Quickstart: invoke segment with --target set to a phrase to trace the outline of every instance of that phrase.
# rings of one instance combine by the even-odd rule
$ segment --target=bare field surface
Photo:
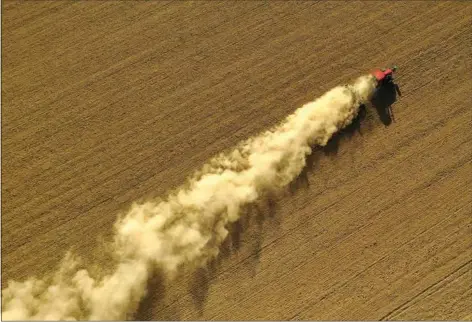
[[[186,274],[168,286],[155,278],[137,313],[137,319],[209,319],[228,320],[251,319],[442,319],[463,319],[472,317],[472,138],[471,79],[472,3],[464,1],[346,2],[225,2],[3,1],[2,16],[2,290],[10,279],[20,280],[53,272],[70,248],[98,271],[109,269],[109,258],[100,243],[110,239],[117,214],[126,212],[134,201],[165,195],[216,154],[280,122],[296,108],[340,84],[346,83],[374,68],[398,64],[397,79],[402,95],[392,106],[394,121],[389,123],[384,110],[368,107],[355,127],[334,138],[327,147],[315,150],[302,174],[287,191],[268,203],[259,203],[234,225],[217,263],[210,268]]]

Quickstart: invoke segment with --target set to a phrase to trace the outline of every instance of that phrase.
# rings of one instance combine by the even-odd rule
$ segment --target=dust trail
[[[133,205],[127,214],[118,219],[115,225],[115,235],[113,243],[116,266],[111,274],[101,278],[93,278],[86,269],[78,269],[76,258],[67,255],[59,271],[49,280],[30,279],[23,282],[10,281],[2,296],[2,311],[4,320],[17,320],[38,319],[47,320],[70,319],[125,319],[135,312],[140,301],[146,293],[147,281],[156,268],[172,280],[183,267],[197,268],[218,255],[219,247],[228,234],[227,225],[239,219],[241,207],[254,201],[270,190],[284,187],[299,175],[305,164],[305,157],[311,153],[311,145],[325,145],[334,133],[351,123],[362,103],[366,103],[372,95],[376,82],[373,76],[362,76],[353,84],[334,88],[316,100],[301,107],[275,128],[243,142],[230,153],[220,155],[211,160],[182,187],[163,201],[154,201]]]

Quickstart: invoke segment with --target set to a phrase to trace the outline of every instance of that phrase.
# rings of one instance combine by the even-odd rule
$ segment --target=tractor
[[[391,83],[394,84],[393,73],[397,70],[397,66],[393,66],[392,68],[383,69],[379,69],[375,70],[372,74],[377,80],[377,87]]]

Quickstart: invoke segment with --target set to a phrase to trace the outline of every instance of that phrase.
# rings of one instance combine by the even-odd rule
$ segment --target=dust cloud
[[[269,191],[284,187],[297,177],[305,166],[306,156],[312,152],[311,146],[318,145],[324,146],[334,133],[351,123],[358,112],[360,105],[369,102],[377,82],[373,76],[367,75],[357,79],[353,84],[335,87],[314,101],[302,106],[280,124],[272,129],[241,143],[232,152],[219,155],[212,159],[183,186],[172,193],[165,199],[132,205],[128,213],[118,219],[114,228],[113,250],[116,262],[112,273],[103,277],[93,277],[87,269],[79,269],[79,260],[68,253],[59,269],[51,278],[43,279],[31,278],[23,282],[10,281],[2,296],[2,320],[113,320],[130,318],[145,295],[149,278],[159,269],[170,282],[184,268],[197,269],[218,255],[219,247],[228,235],[227,225],[238,220],[243,206],[255,201]]]

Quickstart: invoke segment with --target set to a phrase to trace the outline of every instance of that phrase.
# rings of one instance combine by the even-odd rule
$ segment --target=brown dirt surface
[[[117,214],[125,212],[135,200],[165,195],[215,154],[281,121],[298,107],[332,88],[379,67],[398,64],[397,82],[403,95],[392,105],[393,123],[383,109],[367,108],[358,123],[313,154],[305,171],[287,192],[268,204],[260,203],[235,226],[215,267],[187,274],[169,286],[154,280],[137,314],[137,319],[377,319],[470,319],[472,312],[472,186],[471,31],[472,2],[463,1],[294,2],[34,1],[2,1],[2,290],[10,279],[19,280],[52,272],[69,248],[84,258],[87,265],[105,270],[108,260],[99,244],[110,237]]]

